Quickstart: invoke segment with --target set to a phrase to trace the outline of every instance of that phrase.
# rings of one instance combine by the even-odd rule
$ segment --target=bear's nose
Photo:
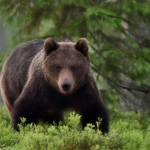
[[[63,89],[65,92],[69,91],[69,90],[71,86],[72,85],[68,82],[63,82],[65,83],[61,83],[63,84],[61,85]]]

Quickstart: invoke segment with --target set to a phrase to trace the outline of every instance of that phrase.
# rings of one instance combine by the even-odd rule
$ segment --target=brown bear
[[[36,40],[28,42],[17,47],[12,53],[6,61],[3,66],[0,80],[2,97],[9,113],[12,121],[13,127],[15,130],[19,130],[17,125],[21,122],[20,117],[26,117],[26,124],[33,122],[38,125],[39,121],[46,122],[50,124],[54,122],[57,123],[63,120],[63,111],[67,109],[71,109],[82,115],[81,122],[84,128],[88,123],[96,124],[97,119],[98,121],[98,117],[102,118],[102,121],[100,125],[100,129],[103,133],[108,132],[109,121],[109,117],[108,112],[102,100],[98,89],[90,68],[90,60],[88,54],[88,50],[89,46],[87,40],[84,38],[80,38],[76,43],[68,42],[57,42],[51,38],[47,38],[46,40]]]

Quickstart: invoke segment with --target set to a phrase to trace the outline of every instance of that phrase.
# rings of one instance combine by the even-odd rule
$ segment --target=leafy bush
[[[60,122],[59,126],[53,125],[49,126],[48,124],[42,125],[44,126],[39,125],[29,124],[25,127],[23,127],[24,121],[25,123],[25,118],[22,118],[22,124],[19,125],[20,129],[20,132],[16,132],[12,130],[10,120],[5,108],[0,106],[0,149],[13,150],[13,149],[18,150],[22,149],[23,150],[27,150],[25,149],[31,150],[35,149],[38,150],[51,149],[56,150],[60,149],[64,150],[77,149],[91,149],[95,150],[102,149],[100,150],[107,149],[149,149],[150,147],[149,139],[150,135],[150,119],[145,115],[141,115],[138,113],[133,112],[125,114],[117,113],[111,113],[110,131],[108,134],[102,135],[100,131],[95,132],[95,130],[91,128],[94,126],[89,123],[85,129],[81,131],[80,118],[79,114],[71,113],[69,117],[65,117],[64,122]]]

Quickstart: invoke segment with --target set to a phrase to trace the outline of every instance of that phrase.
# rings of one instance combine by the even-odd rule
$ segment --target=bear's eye
[[[60,66],[56,66],[56,71],[60,71],[61,69],[61,67]]]
[[[74,71],[76,70],[76,67],[75,66],[71,66],[71,70]]]

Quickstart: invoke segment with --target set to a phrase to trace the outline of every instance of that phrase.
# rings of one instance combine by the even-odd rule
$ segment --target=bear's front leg
[[[81,122],[84,128],[88,123],[93,123],[91,124],[95,125],[95,129],[97,129],[96,123],[98,120],[98,118],[102,119],[101,123],[99,127],[103,134],[108,132],[109,130],[109,116],[108,111],[106,107],[101,98],[101,96],[96,84],[96,83],[93,76],[90,74],[87,79],[85,84],[76,97],[76,101],[79,103],[80,103],[79,107],[80,108],[76,107],[78,111],[79,111],[82,116],[81,118]]]
[[[34,104],[33,104],[32,100],[22,98],[22,99],[17,100],[14,105],[14,109],[12,115],[12,125],[14,130],[19,131],[18,123],[19,124],[21,123],[21,119],[19,119],[23,117],[26,118],[25,125],[31,123],[32,123],[32,122],[37,124],[39,119],[39,112],[40,110],[38,108],[36,103],[36,105]]]
[[[93,123],[91,124],[95,125],[95,129],[97,129],[97,127],[96,123],[98,120],[98,118],[102,119],[101,123],[100,124],[99,128],[102,132],[102,134],[107,133],[109,130],[109,119],[108,112],[104,104],[102,103],[96,103],[92,105],[83,110],[81,120],[81,122],[84,128],[88,123]]]

